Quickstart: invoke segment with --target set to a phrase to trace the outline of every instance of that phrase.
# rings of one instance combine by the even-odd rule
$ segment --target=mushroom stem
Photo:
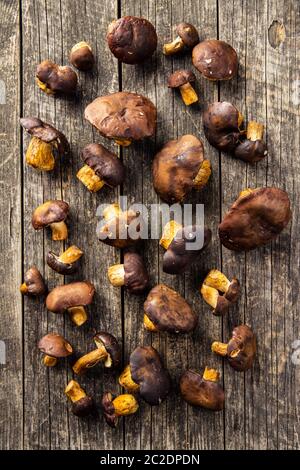
[[[255,121],[249,121],[248,125],[247,126],[247,135],[246,133],[247,139],[248,139],[252,141],[262,140],[263,139],[264,129],[264,125],[259,123]]]
[[[196,92],[190,83],[187,83],[179,87],[182,98],[185,105],[189,106],[194,103],[198,102],[199,100],[198,96]]]
[[[54,169],[55,163],[55,159],[53,155],[53,148],[51,144],[43,141],[36,137],[32,137],[26,152],[26,163],[34,168],[39,169],[43,171],[50,171]]]
[[[124,140],[119,139],[115,139],[115,143],[118,145],[123,147],[127,147],[131,145],[131,141],[130,140],[122,139]]]
[[[57,358],[47,355],[45,355],[43,359],[43,362],[45,366],[50,367],[54,367],[57,363]]]
[[[122,211],[118,203],[115,203],[110,205],[103,210],[103,215],[104,219],[108,221],[112,219],[121,215],[122,213]]]
[[[219,379],[219,373],[217,370],[208,368],[209,367],[205,367],[205,369],[203,375],[203,379],[209,381],[213,382],[217,382]]]
[[[77,246],[73,245],[72,245],[60,255],[58,259],[62,262],[67,264],[71,264],[77,261],[83,254],[83,253]]]
[[[132,393],[138,392],[140,387],[139,385],[134,382],[131,376],[131,374],[130,365],[127,365],[121,374],[119,378],[119,384],[123,387],[128,391]]]
[[[124,264],[118,264],[116,265],[110,266],[108,269],[108,277],[111,284],[116,287],[120,287],[124,285],[125,281],[125,273]]]
[[[67,309],[68,312],[72,321],[76,326],[80,326],[84,324],[87,320],[87,314],[83,306],[74,306],[76,307],[71,307]]]
[[[50,224],[50,225],[52,232],[52,240],[57,241],[62,241],[66,239],[68,235],[68,230],[66,225],[64,221],[60,221],[62,222],[58,222]]]
[[[152,332],[157,332],[158,330],[152,321],[151,321],[147,315],[148,314],[144,314],[144,317],[143,321],[145,329]]]
[[[160,240],[160,244],[166,251],[173,240],[178,230],[182,228],[182,225],[178,223],[174,220],[170,220],[165,226],[163,230],[162,236]]]
[[[244,120],[244,116],[239,112],[238,113],[238,128],[239,128],[241,127]]]
[[[76,381],[72,380],[71,380],[65,389],[65,393],[66,395],[73,403],[78,401],[87,396],[85,392]]]
[[[242,190],[239,195],[239,199],[241,199],[245,197],[246,197],[251,194],[254,190],[249,188],[245,188],[247,189]]]
[[[25,295],[26,294],[28,293],[28,288],[26,284],[27,283],[22,283],[20,287],[20,292]]]
[[[124,394],[117,396],[112,402],[116,416],[125,416],[133,414],[138,410],[139,406],[139,405],[136,399],[133,395],[129,394]]]
[[[201,293],[205,302],[209,305],[214,309],[217,307],[218,300],[219,294],[218,290],[212,287],[205,285],[207,284],[202,284],[201,289]]]
[[[198,190],[202,189],[207,183],[210,177],[211,173],[211,165],[209,160],[204,160],[201,165],[199,170],[193,182],[193,186]]]
[[[75,374],[79,375],[83,374],[86,370],[86,369],[94,367],[96,364],[107,359],[108,354],[106,350],[103,346],[99,346],[98,348],[83,356],[79,358],[73,366],[73,370]]]
[[[211,348],[212,352],[213,352],[224,357],[225,356],[227,355],[227,347],[228,347],[227,343],[224,343],[215,341],[215,342],[212,343]]]
[[[184,48],[184,43],[181,38],[182,37],[178,36],[170,43],[167,43],[163,45],[163,53],[166,55],[171,55],[176,53],[180,51]]]
[[[104,181],[99,178],[94,171],[94,170],[87,165],[84,165],[77,173],[76,177],[87,187],[89,191],[94,192],[96,192],[100,190],[104,185]]]
[[[227,292],[230,285],[230,281],[228,279],[223,273],[216,269],[212,269],[206,277],[204,281],[204,284],[210,287],[212,287],[223,293]]]

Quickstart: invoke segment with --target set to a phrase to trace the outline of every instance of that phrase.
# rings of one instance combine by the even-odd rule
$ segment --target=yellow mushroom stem
[[[182,98],[186,106],[190,106],[190,105],[199,101],[198,95],[190,83],[187,83],[179,87]]]
[[[159,243],[166,251],[173,240],[178,230],[182,228],[182,227],[183,226],[174,220],[170,220],[165,226],[163,230],[162,236]]]
[[[239,129],[242,125],[244,120],[244,116],[239,112],[238,113],[238,127]]]
[[[193,182],[193,186],[198,190],[202,189],[207,183],[210,177],[211,173],[211,164],[209,160],[204,160],[201,165],[199,170]]]
[[[216,269],[214,269],[209,272],[204,281],[204,284],[210,287],[212,287],[218,290],[219,292],[226,293],[231,283],[228,279],[223,273]]]
[[[129,394],[124,394],[117,396],[112,402],[116,416],[127,416],[133,414],[138,410],[139,406],[139,405],[136,399],[133,395]]]
[[[22,283],[22,285],[20,287],[20,292],[23,294],[27,294],[28,290],[28,288],[26,284],[27,283]]]
[[[152,332],[157,332],[158,330],[154,324],[149,318],[146,313],[144,316],[143,321],[145,329]]]
[[[254,190],[249,188],[245,188],[247,189],[242,190],[239,195],[239,199],[246,197],[251,194]]]
[[[132,393],[135,393],[139,391],[140,386],[134,382],[131,376],[131,374],[130,365],[127,365],[121,374],[119,378],[119,384],[123,387],[128,391]]]
[[[132,140],[120,139],[115,139],[115,143],[120,146],[125,147],[126,147],[130,146],[132,142],[130,141]]]
[[[73,245],[72,245],[60,255],[58,259],[62,262],[66,264],[71,264],[75,262],[79,259],[80,259],[83,254],[83,253],[77,246]]]
[[[171,43],[167,43],[163,45],[163,53],[166,55],[171,55],[176,53],[180,51],[184,48],[184,43],[180,36],[177,36]]]
[[[85,392],[75,380],[71,380],[65,389],[65,393],[68,398],[73,402],[76,402],[85,397],[86,397],[86,393]]]
[[[205,285],[207,284],[202,284],[201,289],[201,294],[206,303],[212,307],[214,310],[217,306],[219,294],[218,290],[212,287]]]
[[[108,221],[112,219],[121,215],[122,214],[122,210],[117,202],[106,207],[103,211],[103,215],[104,219]]]
[[[248,125],[247,126],[247,134],[246,132],[247,139],[251,140],[252,141],[262,140],[263,139],[264,131],[264,125],[255,121],[249,121]]]
[[[86,369],[94,367],[97,364],[101,361],[107,360],[108,354],[104,346],[99,346],[98,348],[83,356],[79,358],[73,366],[73,370],[75,374],[80,375],[86,371]]]
[[[45,355],[43,359],[43,362],[45,366],[50,367],[54,367],[57,363],[57,358],[47,355]]]
[[[209,367],[205,367],[205,369],[203,375],[203,379],[209,381],[213,382],[217,382],[219,379],[219,373],[217,370],[208,368]]]
[[[213,352],[224,357],[225,356],[227,355],[227,350],[228,344],[226,343],[218,342],[216,341],[212,343],[211,348],[212,352]]]
[[[47,88],[47,85],[41,81],[36,77],[36,82],[40,89],[44,92],[50,95],[56,94],[55,93],[55,92],[49,88]]]
[[[57,241],[62,241],[68,238],[68,230],[66,225],[64,221],[60,221],[62,222],[51,223],[50,225],[52,232],[52,240]]]
[[[120,287],[124,285],[125,281],[125,273],[124,264],[118,264],[116,265],[110,266],[108,269],[108,277],[111,284],[116,287]]]
[[[94,170],[87,165],[84,165],[77,173],[77,178],[87,187],[89,191],[93,192],[97,192],[98,191],[105,185],[104,181],[99,178],[94,171]]]
[[[34,168],[44,171],[50,171],[54,169],[55,165],[55,159],[53,153],[53,144],[45,142],[40,139],[36,137],[32,137],[26,152],[26,163]]]
[[[87,320],[87,314],[84,307],[82,306],[74,306],[76,307],[71,307],[67,309],[68,312],[72,321],[76,326],[80,326],[84,324]]]

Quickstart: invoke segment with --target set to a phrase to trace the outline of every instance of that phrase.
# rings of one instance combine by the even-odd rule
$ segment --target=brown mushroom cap
[[[53,223],[61,222],[65,220],[68,214],[69,210],[69,205],[65,202],[61,200],[50,200],[37,207],[33,213],[32,218],[32,224],[35,230],[39,230]]]
[[[166,331],[172,333],[187,333],[193,331],[196,327],[198,323],[198,318],[184,298],[178,293],[164,284],[159,284],[150,291],[144,304],[144,312],[159,331]]]
[[[138,235],[136,239],[131,238],[130,233],[130,225],[131,223],[135,224],[135,219],[140,218],[140,213],[136,211],[132,210],[128,210],[123,212],[119,215],[112,218],[103,226],[101,228],[99,232],[99,239],[105,244],[119,248],[126,248],[136,244],[140,242],[141,239]],[[142,231],[139,223],[137,223],[136,229],[139,234]]]
[[[69,95],[75,93],[77,86],[78,79],[77,75],[71,67],[67,66],[60,66],[48,60],[46,60],[37,66],[37,70],[36,75],[38,80],[47,86],[48,89],[55,93],[60,93]]]
[[[73,353],[73,349],[71,345],[60,335],[56,333],[50,333],[41,338],[38,344],[40,351],[49,356],[57,358],[67,357]]]
[[[121,160],[114,154],[101,145],[102,144],[93,143],[88,145],[83,149],[82,154],[83,159],[86,165],[88,165],[95,173],[99,178],[105,182],[105,184],[111,187],[116,187],[123,183],[125,176],[125,168]]]
[[[44,122],[38,118],[32,117],[28,117],[26,118],[21,118],[20,121],[21,126],[32,136],[37,138],[47,143],[53,143],[57,145],[57,151],[58,155],[64,156],[68,154],[70,149],[68,142],[64,134],[59,131],[51,125]],[[56,147],[53,145],[53,152],[56,153]]]
[[[167,142],[163,147],[156,155],[153,162],[153,182],[155,190],[163,200],[171,204],[182,201],[192,190],[194,180],[199,171],[201,165],[204,160],[204,150],[202,142],[196,137],[192,135],[184,135],[178,139]]]
[[[184,85],[185,84],[195,82],[196,78],[195,74],[190,70],[177,70],[168,77],[168,87],[171,88],[177,88]]]
[[[91,69],[93,66],[95,61],[93,53],[91,48],[86,42],[82,41],[72,47],[70,54],[70,61],[74,67],[75,66],[78,69],[82,71],[86,71]]]
[[[219,150],[225,152],[230,152],[234,150],[238,143],[240,138],[239,119],[240,113],[230,102],[215,102],[208,106],[203,115],[203,123],[205,135],[210,144]]]
[[[192,58],[193,64],[204,77],[211,80],[227,80],[232,78],[237,74],[238,62],[236,51],[230,45],[223,41],[214,39],[210,40],[206,40],[201,42],[194,47],[192,54]]]
[[[149,21],[144,18],[130,16],[126,16],[114,21],[108,26],[107,38],[108,46],[115,57],[121,62],[128,64],[135,64],[140,63],[152,56],[157,46],[157,35],[154,26]]]
[[[180,391],[183,398],[186,402],[194,406],[198,406],[215,411],[221,411],[224,407],[225,395],[222,387],[219,382],[206,380],[196,372],[191,370],[187,370],[182,375],[180,379]]]
[[[129,290],[130,293],[136,294],[140,294],[145,290],[149,283],[149,277],[142,257],[137,253],[132,252],[128,252],[124,254],[124,272],[125,270],[124,283],[125,287]]]
[[[159,405],[167,396],[171,388],[171,379],[169,373],[165,367],[163,366],[161,358],[157,351],[152,346],[145,346],[143,347],[137,347],[132,353],[130,357],[130,366],[131,376],[134,382],[140,386],[139,391],[141,398],[151,405]]]
[[[118,420],[118,418],[115,412],[115,408],[113,402],[113,397],[111,393],[107,392],[103,394],[101,402],[102,407],[104,416],[107,424],[113,428],[115,428],[117,424]]]
[[[252,164],[257,162],[261,160],[266,157],[267,153],[267,147],[264,141],[260,140],[252,141],[247,139],[241,143],[236,147],[234,155],[235,157]]]
[[[46,305],[47,309],[55,313],[61,313],[69,308],[77,306],[85,306],[91,304],[95,291],[94,285],[86,280],[81,282],[74,282],[67,284],[58,286],[53,289],[48,295],[46,299]]]
[[[124,92],[118,92],[105,96],[96,98],[93,102],[88,105],[85,110],[85,118],[105,137],[117,140],[139,140],[146,137],[150,137],[155,133],[156,123],[156,108],[152,102],[146,97],[134,93]]]
[[[47,255],[46,259],[48,266],[52,268],[52,269],[60,274],[65,275],[69,275],[74,273],[77,269],[77,264],[75,263],[67,263],[61,260],[60,259],[58,255],[51,251],[49,251]]]
[[[253,364],[255,358],[256,352],[256,338],[252,330],[246,325],[241,325],[233,329],[232,337],[228,343],[227,348],[227,357],[230,364],[235,370],[240,371],[245,371],[251,368]]]
[[[93,339],[98,348],[101,346],[105,348],[109,356],[104,362],[104,366],[108,368],[118,368],[121,362],[121,348],[116,338],[112,335],[104,331],[100,331],[95,334]]]
[[[176,33],[177,31],[178,36],[180,36],[185,45],[190,48],[195,46],[199,41],[199,36],[198,32],[195,27],[191,24],[183,22],[179,24],[178,24],[176,28]]]
[[[79,417],[85,417],[94,413],[95,411],[95,404],[92,398],[88,396],[86,396],[72,403],[72,405],[71,410],[73,414]]]
[[[44,280],[39,270],[34,266],[27,270],[27,271],[24,276],[24,285],[25,283],[27,289],[26,294],[28,295],[39,296],[44,294],[47,292],[47,288],[45,284]]]
[[[223,219],[219,227],[219,235],[221,242],[226,248],[236,251],[245,251],[254,249],[269,242],[277,236],[287,225],[291,218],[290,201],[286,192],[277,188],[271,187],[269,188],[261,188],[249,191],[248,195],[239,197],[234,203]]]

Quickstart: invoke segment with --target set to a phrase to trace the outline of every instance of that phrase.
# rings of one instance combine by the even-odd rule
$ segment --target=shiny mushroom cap
[[[50,225],[50,224],[64,221],[67,217],[69,210],[69,204],[61,200],[50,200],[37,207],[34,212],[32,216],[32,224],[35,230],[39,230]]]
[[[73,46],[70,53],[70,60],[71,64],[81,71],[85,71],[89,70],[93,67],[95,60],[91,47],[85,41],[81,41]]]
[[[219,374],[212,369],[207,369],[206,367],[203,377],[195,371],[188,370],[183,373],[180,379],[180,391],[183,398],[186,402],[192,405],[201,407],[215,411],[223,410],[225,398],[224,391],[220,383],[218,382],[219,378]]]
[[[199,35],[197,30],[192,24],[183,22],[179,24],[178,24],[176,28],[176,31],[178,35],[182,40],[185,46],[189,48],[191,48],[195,46],[199,41]]]
[[[88,145],[83,149],[82,154],[83,159],[85,164],[89,166],[95,173],[99,178],[105,182],[105,184],[111,187],[116,187],[123,183],[125,178],[125,168],[121,160],[114,154],[101,145],[102,144],[93,143]]]
[[[130,293],[136,294],[140,294],[145,290],[149,283],[149,276],[142,257],[138,253],[132,252],[126,252],[124,255],[124,273],[125,271],[124,280],[124,284]]]
[[[71,410],[73,414],[79,417],[85,417],[91,415],[95,413],[95,404],[93,399],[89,396],[86,396],[74,402],[73,401]]]
[[[236,147],[234,155],[235,157],[252,164],[257,162],[261,160],[266,157],[268,153],[266,143],[263,141],[264,125],[255,121],[249,121],[247,125],[246,139],[243,141]]]
[[[61,313],[69,308],[79,306],[85,306],[91,304],[95,291],[94,285],[86,280],[81,282],[74,282],[67,284],[55,287],[48,295],[46,299],[46,305],[47,309],[55,313]]]
[[[21,126],[33,137],[35,137],[41,140],[46,143],[53,143],[57,145],[57,153],[62,156],[68,154],[70,149],[68,142],[64,134],[59,131],[51,125],[44,122],[38,118],[32,117],[27,117],[25,118],[21,118],[20,121]],[[55,148],[52,149],[55,151]]]
[[[171,88],[178,88],[188,83],[190,83],[195,82],[196,78],[194,73],[190,70],[185,70],[181,69],[183,70],[178,70],[171,74],[168,78],[168,87]]]
[[[210,40],[206,40],[201,42],[194,47],[192,54],[192,58],[193,64],[204,77],[210,80],[228,80],[233,78],[237,74],[238,64],[238,60],[236,52],[230,45],[223,41],[212,39]]]
[[[103,365],[108,368],[119,368],[121,361],[121,348],[116,338],[111,334],[104,331],[100,331],[95,334],[93,339],[97,347],[104,347],[108,355],[108,356]]]
[[[77,87],[78,79],[77,75],[71,67],[67,66],[60,66],[48,60],[44,60],[37,68],[36,75],[39,87],[44,91],[49,94],[53,94],[58,93],[62,94],[71,95],[75,93]]]
[[[44,280],[39,270],[34,266],[27,270],[27,271],[24,276],[24,282],[20,288],[21,292],[25,295],[40,296],[46,293],[47,292],[47,288],[45,284]]]
[[[227,357],[230,364],[235,370],[239,371],[243,371],[247,370],[252,367],[255,358],[256,352],[256,338],[252,330],[246,325],[241,325],[233,329],[232,337],[228,343],[227,348]]]
[[[49,356],[57,358],[67,357],[73,353],[73,349],[71,345],[60,335],[56,333],[50,333],[41,338],[38,344],[40,351]]]

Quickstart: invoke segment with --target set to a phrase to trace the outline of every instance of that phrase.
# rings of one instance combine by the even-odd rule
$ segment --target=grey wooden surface
[[[0,90],[6,88],[5,104],[0,104],[0,162],[1,252],[0,339],[6,347],[6,364],[0,364],[0,447],[4,449],[231,449],[296,449],[300,447],[299,401],[300,367],[292,361],[293,342],[299,339],[299,268],[300,248],[299,225],[300,184],[299,128],[300,82],[300,8],[298,0],[100,0],[0,0]],[[172,277],[163,274],[161,264],[162,251],[155,240],[146,244],[145,256],[153,285],[159,280],[173,286],[186,297],[200,316],[199,327],[190,338],[147,334],[142,327],[143,298],[133,297],[110,286],[106,278],[106,267],[119,261],[121,253],[98,242],[95,235],[96,207],[101,202],[114,201],[120,192],[106,189],[92,196],[75,177],[80,165],[80,149],[89,142],[101,142],[111,147],[83,119],[83,109],[94,97],[120,89],[146,94],[159,108],[158,126],[155,139],[121,151],[130,176],[120,191],[132,202],[157,203],[158,199],[151,183],[151,161],[155,151],[167,140],[185,133],[192,133],[203,139],[207,156],[212,162],[213,174],[208,188],[201,194],[194,194],[189,202],[205,202],[206,223],[213,231],[213,241],[200,263],[184,276]],[[57,330],[66,336],[79,354],[91,350],[93,329],[106,328],[124,342],[125,361],[138,344],[153,344],[163,355],[175,383],[174,391],[164,404],[152,409],[142,402],[138,415],[127,418],[116,430],[108,429],[102,418],[79,420],[71,414],[63,390],[73,373],[67,362],[52,370],[43,367],[36,345],[39,338],[47,332]],[[21,297],[18,291],[24,270],[34,263],[39,267],[51,288],[63,280],[44,263],[49,248],[59,252],[64,245],[50,240],[49,233],[35,232],[31,226],[31,213],[36,206],[50,198],[64,198],[71,206],[69,244],[75,243],[85,251],[81,269],[73,279],[89,279],[95,283],[97,296],[89,311],[90,321],[80,329],[74,328],[66,317],[47,312],[42,301]],[[220,218],[243,188],[274,185],[288,190],[293,205],[293,221],[281,236],[271,245],[248,254],[236,254],[221,247],[216,233]],[[231,43],[238,53],[240,62],[238,78],[222,84],[210,83],[199,77],[197,88],[201,98],[199,106],[192,109],[185,108],[179,97],[166,88],[166,77],[171,71],[191,63],[189,54],[169,59],[161,54],[161,44],[172,37],[174,25],[183,20],[190,21],[199,28],[201,39],[218,37]],[[267,159],[252,167],[217,152],[205,140],[202,129],[201,112],[205,104],[219,99],[231,101],[249,118],[265,123],[269,154]],[[141,66],[118,65],[108,50],[105,40],[106,27],[112,19],[127,14],[147,17],[155,26],[159,37],[158,51],[150,61]],[[75,43],[83,39],[91,43],[98,61],[93,73],[79,73],[80,93],[75,100],[48,97],[36,88],[34,77],[37,63],[48,58],[60,64],[68,63],[69,50]],[[23,164],[28,136],[21,133],[17,119],[23,115],[38,116],[62,129],[71,143],[72,155],[50,174],[41,174]],[[177,394],[177,381],[182,370],[188,367],[202,369],[206,364],[221,369],[226,395],[225,412],[215,413],[189,408]],[[222,337],[226,340],[233,326],[244,321],[251,325],[258,335],[258,357],[253,371],[240,375],[210,353],[210,341]],[[216,266],[230,276],[237,275],[242,283],[242,296],[237,306],[223,319],[213,317],[199,295],[198,288],[207,270]],[[100,366],[81,379],[82,385],[99,400],[103,390],[118,391],[116,375],[102,371]],[[274,20],[285,26],[285,40],[281,45],[274,44]]]

